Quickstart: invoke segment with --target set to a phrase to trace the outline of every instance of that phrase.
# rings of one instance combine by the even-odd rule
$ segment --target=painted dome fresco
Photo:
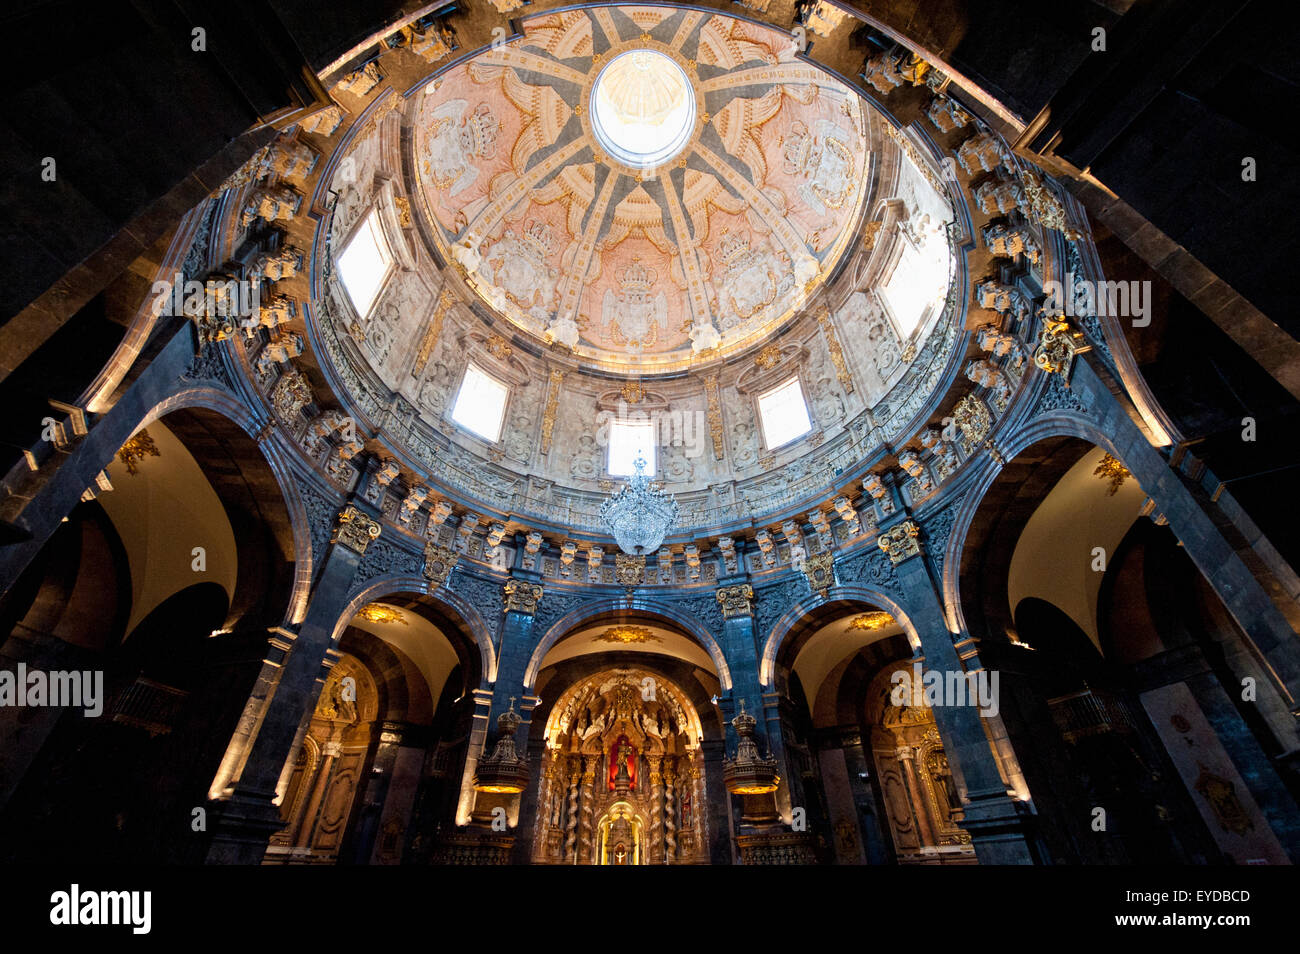
[[[790,35],[732,17],[682,8],[635,6],[540,14],[520,21],[518,33],[436,71],[373,90],[326,177],[324,240],[313,247],[321,289],[307,326],[329,388],[400,466],[480,509],[532,514],[589,532],[601,533],[600,505],[626,471],[613,446],[631,425],[651,425],[656,447],[643,447],[651,475],[680,494],[684,519],[725,525],[790,505],[912,428],[918,415],[941,402],[963,348],[966,221],[954,208],[940,162],[869,100],[799,54]]]
[[[647,372],[684,367],[693,355],[715,348],[726,354],[753,343],[789,317],[842,260],[869,192],[868,112],[857,95],[823,70],[796,59],[789,35],[728,17],[650,7],[612,7],[549,15],[526,21],[522,38],[461,63],[425,87],[413,121],[417,201],[439,255],[462,264],[474,293],[520,329],[610,367],[637,366]]]

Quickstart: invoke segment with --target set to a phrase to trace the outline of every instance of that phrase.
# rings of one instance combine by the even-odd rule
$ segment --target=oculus
[[[695,97],[687,75],[673,59],[655,50],[631,50],[617,56],[602,70],[593,86],[590,99],[593,130],[597,139],[610,155],[629,165],[649,168],[670,160],[684,148],[694,127],[696,115]]]

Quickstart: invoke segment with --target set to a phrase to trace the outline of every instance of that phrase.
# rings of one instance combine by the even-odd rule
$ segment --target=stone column
[[[354,575],[369,543],[380,535],[380,524],[350,504],[339,513],[331,545],[324,557],[306,616],[284,659],[280,675],[264,706],[259,726],[249,732],[252,742],[232,794],[214,805],[215,820],[208,860],[215,863],[256,864],[262,860],[270,836],[284,825],[273,802],[288,760],[293,756],[295,739],[301,744],[304,719],[309,719],[324,683],[335,628],[343,612]]]
[[[23,472],[0,503],[0,519],[13,524],[20,532],[0,549],[0,593],[7,593],[88,489],[96,484],[97,476],[112,462],[120,448],[132,437],[149,411],[184,387],[181,377],[195,361],[196,334],[190,321],[182,324],[109,411],[78,440],[68,427],[69,444],[53,453],[36,473]]]
[[[1009,796],[1007,785],[1002,779],[977,708],[967,705],[934,706],[937,727],[955,775],[959,772],[968,797],[963,826],[971,835],[973,847],[982,864],[1028,864],[1033,862],[1025,832],[1025,820],[1020,804]],[[920,550],[918,527],[907,518],[880,532],[879,547],[886,552],[907,598],[907,610],[921,642],[926,668],[943,672],[965,672],[948,628],[941,601]]]
[[[661,770],[662,757],[658,756],[647,756],[650,775],[650,824],[646,854],[648,862],[653,864],[664,863],[663,825],[663,780]]]
[[[1258,703],[1285,751],[1300,747],[1300,733],[1294,716],[1300,713],[1300,642],[1295,635],[1300,619],[1289,620],[1249,568],[1158,450],[1152,446],[1128,412],[1089,363],[1095,357],[1089,353],[1079,360],[1063,363],[1059,371],[1103,432],[1112,438],[1117,456],[1155,505],[1187,553],[1266,664],[1250,666],[1261,688],[1270,686],[1270,699],[1261,691]],[[1240,662],[1251,665],[1244,653]]]

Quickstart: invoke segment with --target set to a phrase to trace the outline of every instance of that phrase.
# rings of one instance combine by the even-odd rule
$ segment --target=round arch
[[[905,609],[894,599],[874,589],[855,584],[831,586],[825,597],[814,595],[797,603],[778,619],[763,644],[759,673],[761,685],[770,690],[774,682],[776,661],[781,645],[800,621],[814,611],[840,603],[860,602],[876,605],[891,613],[903,628],[912,647],[920,645],[919,636]]]
[[[293,582],[284,615],[285,623],[298,624],[305,617],[313,566],[309,518],[286,455],[274,441],[258,439],[266,424],[249,407],[225,390],[199,385],[174,393],[150,408],[133,427],[132,434],[154,422],[184,411],[208,412],[202,423],[209,436],[222,444],[222,451],[236,466],[237,476],[226,478],[227,487],[214,486],[224,506],[230,507],[223,490],[236,489],[256,504],[257,514],[293,561]],[[248,443],[258,452],[255,459],[239,462],[230,457],[230,443]],[[202,464],[191,443],[195,435],[182,428],[170,427]],[[279,492],[279,498],[266,507],[268,493],[273,488]],[[209,480],[215,479],[211,469],[204,467]]]
[[[967,545],[976,516],[994,488],[1017,458],[1034,445],[1053,440],[1077,439],[1098,446],[1128,466],[1112,441],[1093,420],[1082,415],[1065,411],[1058,411],[1037,418],[1032,423],[1011,432],[1000,449],[1005,463],[997,464],[991,456],[976,464],[973,486],[958,505],[943,555],[942,593],[944,609],[950,629],[955,632],[968,632],[962,603],[961,584],[961,559]]]
[[[622,597],[606,597],[583,605],[555,622],[535,647],[524,673],[523,686],[527,692],[533,692],[542,662],[551,648],[564,636],[584,624],[598,621],[606,615],[617,613],[623,616],[638,615],[671,623],[704,648],[714,663],[720,684],[724,691],[729,691],[732,683],[729,667],[720,647],[710,632],[689,616],[671,605],[653,600],[639,599],[630,606]]]
[[[360,609],[368,603],[398,594],[413,594],[427,597],[453,621],[465,625],[479,654],[481,677],[484,685],[496,682],[497,658],[491,634],[480,613],[461,596],[442,587],[430,588],[428,579],[408,575],[390,574],[366,581],[361,588],[353,593],[336,623],[331,638],[331,644],[336,645],[344,629]]]

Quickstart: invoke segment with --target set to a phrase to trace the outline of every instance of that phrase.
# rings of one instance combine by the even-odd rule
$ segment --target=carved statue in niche
[[[867,337],[875,365],[883,380],[887,381],[889,376],[900,362],[900,352],[898,340],[892,326],[878,306],[869,311],[867,330]]]
[[[600,468],[598,464],[599,450],[594,437],[589,434],[581,434],[578,439],[576,449],[570,465],[570,475],[576,478],[588,480],[594,480],[599,476]]]
[[[721,336],[710,319],[706,316],[700,316],[692,324],[689,332],[692,345],[693,355],[718,347],[721,343]]]
[[[510,457],[525,463],[531,460],[534,446],[531,433],[533,424],[531,416],[523,409],[531,405],[525,400],[520,400],[519,405],[519,410],[511,419],[510,431],[506,440],[506,450]]]
[[[620,735],[611,748],[610,752],[607,783],[610,790],[615,790],[617,777],[625,766],[629,780],[629,790],[636,790],[636,776],[637,751],[626,735]]]
[[[952,823],[957,822],[955,816],[961,813],[961,802],[957,787],[946,756],[942,749],[932,749],[927,757],[926,767],[935,783],[935,795],[939,802],[940,817]]]
[[[446,365],[440,361],[433,364],[432,369],[422,385],[419,397],[419,404],[433,413],[434,416],[440,416],[445,410],[450,391],[454,382],[453,371]]]

